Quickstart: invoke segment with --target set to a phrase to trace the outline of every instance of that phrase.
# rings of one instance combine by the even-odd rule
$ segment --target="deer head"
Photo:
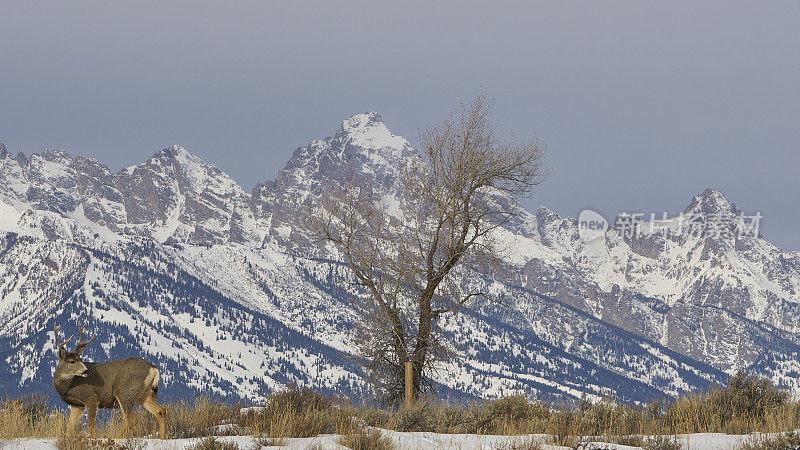
[[[76,376],[85,377],[89,375],[88,369],[82,361],[81,355],[87,344],[93,340],[95,336],[94,333],[89,340],[83,341],[82,337],[84,327],[79,325],[79,339],[77,345],[70,353],[64,347],[72,338],[72,336],[63,342],[59,342],[58,337],[58,326],[56,325],[54,329],[54,335],[55,341],[58,347],[58,363],[55,370],[54,377],[71,378]]]

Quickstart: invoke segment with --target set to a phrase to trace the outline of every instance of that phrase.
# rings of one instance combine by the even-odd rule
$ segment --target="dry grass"
[[[394,411],[367,409],[359,411],[355,414],[371,426],[402,431],[431,431],[441,433],[466,433],[510,435],[549,434],[553,443],[570,446],[576,445],[586,436],[609,442],[627,443],[648,448],[677,448],[673,435],[706,432],[718,432],[731,434],[766,433],[779,433],[800,428],[800,402],[791,400],[786,392],[773,386],[768,380],[740,373],[731,379],[728,388],[714,388],[704,393],[689,394],[671,402],[654,402],[644,405],[619,404],[610,399],[594,403],[583,401],[574,407],[546,405],[529,401],[523,396],[511,396],[492,401],[453,405],[434,400],[424,400],[410,408]],[[647,439],[639,436],[662,436]]]
[[[494,450],[542,450],[543,447],[541,443],[534,439],[529,437],[522,438],[516,439],[506,444],[493,447]]]
[[[272,395],[268,404],[264,407],[241,414],[237,422],[241,426],[248,429],[257,436],[264,436],[275,439],[283,439],[291,437],[309,437],[325,434],[335,433],[340,427],[340,422],[347,422],[350,418],[347,412],[343,411],[332,399],[309,389],[299,389],[293,388]]]
[[[383,436],[379,430],[371,428],[359,427],[355,427],[342,434],[338,441],[340,445],[356,450],[389,450],[395,447],[389,438]]]
[[[231,442],[223,442],[219,440],[214,437],[207,437],[207,438],[194,445],[187,448],[187,450],[239,450],[240,448],[238,444]]]
[[[766,439],[758,439],[753,442],[743,445],[741,450],[776,450],[795,449],[800,448],[800,433],[796,432],[789,432],[778,435],[777,437]]]
[[[167,436],[173,438],[186,438],[230,434],[225,432],[225,428],[230,428],[237,424],[240,416],[240,404],[228,404],[212,400],[207,397],[199,397],[191,401],[183,401],[164,405],[167,410],[166,416],[167,426]],[[148,434],[154,430],[157,424],[153,416],[145,411],[139,411],[140,422],[136,431],[137,435]],[[142,417],[146,419],[142,424]]]
[[[285,443],[287,438],[336,433],[342,436],[342,444],[354,448],[388,448],[389,443],[371,428],[381,428],[402,431],[510,435],[547,434],[553,443],[574,446],[590,437],[594,440],[629,444],[655,449],[676,449],[673,435],[703,432],[719,432],[732,434],[763,433],[780,433],[800,428],[800,402],[789,399],[787,393],[772,386],[768,381],[744,375],[736,375],[727,388],[716,388],[702,394],[687,395],[667,403],[656,402],[638,406],[617,403],[609,399],[597,403],[583,402],[571,407],[547,405],[530,401],[522,396],[512,396],[490,401],[453,404],[431,399],[421,401],[409,408],[391,410],[352,406],[344,399],[333,399],[307,389],[291,389],[273,394],[265,407],[241,413],[239,405],[222,403],[203,397],[190,401],[167,404],[167,433],[170,438],[204,437],[237,434],[252,435],[264,442]],[[0,439],[23,437],[52,438],[64,436],[67,413],[62,409],[55,409],[42,397],[27,397],[0,402]],[[121,414],[115,411],[98,421],[97,435],[100,440],[124,438]],[[152,436],[157,424],[150,413],[138,410],[139,423],[133,431],[133,437]],[[58,441],[60,448],[83,448],[100,443],[79,439]],[[137,440],[116,441],[128,446],[104,448],[136,448]],[[86,433],[85,418],[81,425],[82,432]],[[644,438],[640,436],[667,436],[658,438]]]
[[[43,398],[39,397],[25,397],[27,398],[8,400],[0,403],[0,439],[9,439],[17,437],[57,437],[64,433],[66,421],[66,415],[60,411],[52,410]]]
[[[256,442],[260,447],[281,446],[287,446],[287,441],[283,438],[277,438],[261,437],[256,440]]]
[[[100,439],[90,439],[86,437],[80,436],[71,438],[61,437],[57,441],[56,445],[59,450],[86,450],[90,449],[97,450],[144,450],[146,447],[146,443],[139,439],[132,438],[121,440],[114,440],[110,438]]]

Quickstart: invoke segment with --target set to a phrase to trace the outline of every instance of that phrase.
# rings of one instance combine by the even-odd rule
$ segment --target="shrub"
[[[61,411],[48,409],[39,399],[29,397],[22,399],[13,399],[0,402],[0,439],[8,439],[20,437],[56,437],[62,434],[65,428],[66,418]]]
[[[286,440],[282,438],[273,438],[261,437],[256,440],[256,444],[260,447],[286,446],[287,444]]]
[[[752,443],[747,443],[742,446],[742,450],[776,450],[795,449],[800,448],[800,433],[796,432],[788,432],[770,439],[766,439]]]
[[[744,415],[761,419],[768,413],[786,404],[788,399],[788,393],[775,387],[768,378],[750,375],[744,372],[740,372],[730,379],[727,389],[722,391],[722,395],[718,399],[720,409],[725,419],[730,420],[731,417]]]
[[[168,437],[181,438],[203,437],[212,434],[212,428],[221,424],[230,424],[239,419],[239,406],[227,404],[213,400],[206,396],[201,396],[191,402],[183,401],[166,406],[167,410],[166,416]],[[155,428],[155,421],[150,413],[139,414],[140,423],[137,427],[137,433],[148,434]]]
[[[643,439],[643,444],[641,445],[644,450],[681,450],[682,446],[674,436],[665,436],[656,436],[648,437]]]
[[[561,445],[572,446],[575,442],[575,436],[579,435],[578,429],[579,427],[579,413],[571,409],[565,408],[553,414],[548,422],[545,429],[545,434],[550,435],[556,445]]]
[[[395,430],[404,432],[431,431],[435,427],[435,423],[433,409],[428,402],[420,402],[411,406],[402,408],[397,414],[395,421]]]
[[[336,431],[336,420],[341,415],[333,406],[333,399],[310,389],[300,389],[296,387],[291,387],[284,391],[273,394],[267,406],[263,408],[249,411],[238,419],[238,424],[248,428],[258,435],[264,434],[274,438],[303,437],[311,437],[321,434],[332,433]]]
[[[57,440],[56,447],[59,450],[88,450],[92,448],[92,444],[88,438],[80,437],[76,437],[68,438],[62,436]]]
[[[147,447],[145,442],[135,439],[128,439],[117,441],[110,438],[100,439],[90,439],[84,436],[70,437],[72,438],[60,437],[55,446],[60,450],[142,450]]]
[[[49,410],[49,404],[47,397],[39,393],[35,393],[33,394],[25,395],[20,400],[23,414],[25,415],[31,425],[35,425],[41,421],[45,417]]]
[[[493,434],[526,434],[530,433],[534,423],[538,423],[548,418],[550,414],[546,408],[539,404],[535,404],[531,402],[525,397],[521,395],[515,395],[498,399],[488,403],[486,407],[491,418],[486,429]]]
[[[498,450],[542,450],[542,444],[536,440],[532,438],[524,438],[522,439],[517,439],[513,440],[509,443],[503,445],[499,445],[492,448]]]
[[[213,437],[209,437],[196,444],[187,447],[187,450],[239,450],[240,447],[234,442],[229,442],[221,441]]]
[[[798,420],[798,403],[789,401],[788,393],[772,385],[771,380],[743,373],[739,373],[731,378],[727,388],[715,388],[704,394],[693,394],[682,397],[666,406],[663,416],[659,419],[665,426],[669,434],[680,434],[700,432],[722,432],[734,434],[743,434],[755,431],[778,432],[796,427]]]
[[[349,432],[341,436],[338,441],[343,446],[356,450],[389,450],[394,448],[392,441],[383,435],[379,430],[371,428],[354,428]]]

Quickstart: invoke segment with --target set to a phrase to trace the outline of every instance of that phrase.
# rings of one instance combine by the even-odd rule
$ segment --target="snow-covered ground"
[[[533,441],[541,443],[543,449],[550,450],[572,448],[547,444],[548,439],[547,435],[505,436],[465,434],[441,434],[425,432],[398,432],[387,430],[381,430],[384,435],[390,438],[397,449],[498,449],[509,448],[514,444],[521,444]],[[676,436],[676,440],[686,449],[697,450],[718,450],[735,449],[748,442],[755,442],[771,435],[730,435],[718,433],[700,433]],[[309,438],[290,438],[283,441],[284,446],[260,447],[255,437],[247,436],[229,436],[215,437],[219,442],[235,442],[242,449],[270,448],[303,449],[319,448],[326,449],[347,449],[338,443],[338,435],[322,435]],[[38,439],[23,438],[5,441],[0,440],[0,449],[18,449],[47,450],[56,449],[56,439]],[[142,439],[137,442],[146,444],[146,449],[167,449],[174,450],[183,449],[199,443],[206,438],[193,438],[191,439],[174,439],[163,441],[155,439]],[[639,447],[588,441],[577,448],[588,449],[632,450]]]

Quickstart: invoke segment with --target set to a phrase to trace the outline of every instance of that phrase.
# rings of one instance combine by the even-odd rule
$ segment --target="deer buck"
[[[95,435],[96,415],[99,408],[114,408],[117,404],[122,411],[125,425],[126,433],[130,433],[138,422],[133,406],[137,402],[155,416],[158,421],[160,438],[165,439],[166,433],[165,408],[157,402],[156,397],[158,388],[159,372],[157,368],[140,357],[129,357],[101,363],[83,362],[81,355],[87,344],[94,339],[95,334],[88,341],[83,341],[83,326],[79,327],[78,343],[72,351],[68,352],[63,346],[72,339],[72,336],[63,342],[58,342],[58,325],[54,328],[55,341],[58,347],[58,362],[53,375],[53,384],[61,399],[71,406],[66,435],[72,436],[77,422],[85,408],[91,437]]]

